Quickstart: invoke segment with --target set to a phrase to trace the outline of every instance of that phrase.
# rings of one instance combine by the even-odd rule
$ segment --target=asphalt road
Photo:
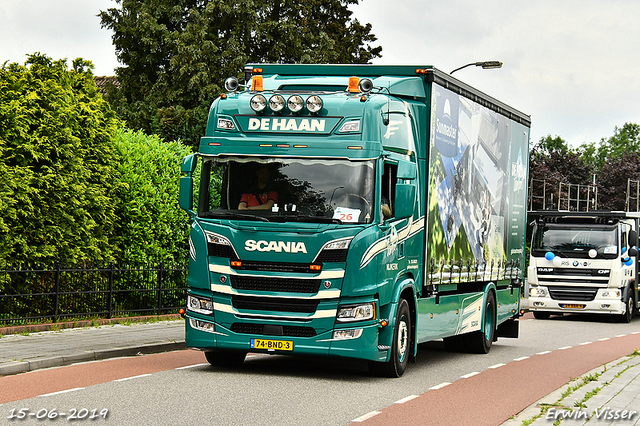
[[[520,339],[500,339],[486,356],[446,352],[440,341],[420,345],[416,363],[411,365],[401,379],[370,378],[365,363],[347,360],[260,355],[250,356],[242,367],[234,370],[220,370],[205,364],[204,355],[195,351],[183,351],[95,362],[43,370],[2,378],[0,392],[0,424],[66,424],[70,413],[87,413],[81,423],[131,425],[199,424],[224,425],[347,425],[356,420],[375,425],[394,410],[414,410],[413,414],[429,418],[429,405],[415,403],[427,395],[439,395],[430,389],[449,383],[442,391],[454,392],[445,405],[436,398],[434,404],[446,407],[437,412],[438,416],[450,415],[458,418],[458,424],[472,424],[462,420],[473,418],[472,395],[502,388],[501,398],[512,399],[515,394],[533,392],[546,394],[560,386],[550,380],[536,386],[536,372],[557,371],[559,377],[573,367],[587,371],[603,362],[594,356],[607,350],[614,358],[630,353],[637,339],[640,343],[640,318],[634,319],[631,324],[621,324],[604,317],[567,316],[544,321],[534,319],[521,321]],[[24,408],[35,414],[23,420],[8,421],[10,414]],[[52,409],[65,414],[54,420],[36,420],[37,414],[50,413]],[[370,414],[378,412],[383,414],[365,420]],[[106,420],[99,414],[108,408]],[[489,419],[485,424],[500,424]]]

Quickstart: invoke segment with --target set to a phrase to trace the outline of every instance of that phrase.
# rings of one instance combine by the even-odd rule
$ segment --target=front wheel
[[[635,303],[633,291],[633,288],[629,288],[627,294],[625,303],[626,307],[626,312],[619,317],[619,321],[623,323],[630,323],[634,315],[635,307]]]
[[[373,375],[395,378],[402,376],[407,367],[412,348],[411,321],[411,316],[408,302],[404,299],[400,299],[397,310],[394,331],[390,360],[386,362],[369,362],[369,370]]]

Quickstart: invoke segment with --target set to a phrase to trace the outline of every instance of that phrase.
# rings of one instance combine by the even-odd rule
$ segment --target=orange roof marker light
[[[255,75],[257,76],[253,76],[252,87],[252,91],[263,91],[263,77],[259,75]]]
[[[357,77],[350,77],[349,80],[349,84],[348,89],[350,93],[359,93],[360,89],[359,88],[359,80],[361,80]]]

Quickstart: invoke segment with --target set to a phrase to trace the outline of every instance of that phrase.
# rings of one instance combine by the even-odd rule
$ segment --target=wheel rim
[[[403,316],[400,321],[398,329],[397,346],[398,358],[400,362],[403,362],[405,358],[407,353],[408,339],[408,329],[406,319],[407,318]]]

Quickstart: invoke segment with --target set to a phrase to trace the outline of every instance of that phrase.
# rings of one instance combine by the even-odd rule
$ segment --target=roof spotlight
[[[285,105],[285,99],[280,95],[276,94],[276,95],[271,96],[269,100],[269,105],[270,109],[274,112],[279,112],[283,110]]]
[[[239,83],[237,78],[234,77],[230,77],[225,80],[224,86],[225,84],[225,89],[230,92],[234,92],[238,89]]]
[[[266,109],[267,102],[266,98],[261,94],[257,94],[252,97],[250,101],[251,108],[256,112],[261,112]]]
[[[322,109],[323,105],[322,99],[318,96],[316,95],[312,95],[307,98],[306,103],[307,109],[312,113],[316,113],[320,111]]]
[[[369,93],[373,88],[373,83],[371,79],[367,78],[364,78],[360,80],[359,84],[359,88],[360,92],[365,93]]]
[[[298,95],[293,95],[288,98],[288,100],[287,104],[290,111],[294,113],[300,112],[303,109],[304,105],[304,101],[302,97]]]

